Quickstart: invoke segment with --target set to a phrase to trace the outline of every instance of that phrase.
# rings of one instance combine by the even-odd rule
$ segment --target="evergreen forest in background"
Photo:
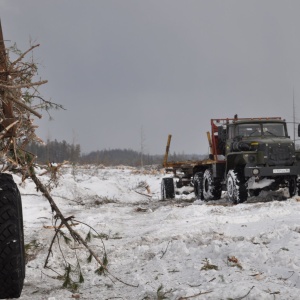
[[[41,164],[46,164],[50,162],[60,163],[68,160],[70,163],[87,164],[101,164],[105,166],[109,166],[124,165],[137,167],[147,165],[162,164],[164,155],[157,155],[143,154],[140,152],[129,149],[109,149],[93,151],[86,154],[81,154],[81,149],[79,144],[70,144],[65,141],[59,142],[57,140],[51,141],[48,140],[45,144],[31,143],[26,149],[37,157],[37,162]],[[186,154],[182,153],[178,154],[174,152],[169,154],[168,161],[197,160],[204,159],[204,155]]]

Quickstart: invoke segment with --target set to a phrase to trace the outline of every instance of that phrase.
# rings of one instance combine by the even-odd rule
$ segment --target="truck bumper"
[[[263,177],[267,177],[288,176],[296,176],[300,175],[300,166],[296,165],[292,166],[274,166],[270,167],[262,166],[252,166],[246,165],[244,171],[244,172],[245,177],[258,176]]]

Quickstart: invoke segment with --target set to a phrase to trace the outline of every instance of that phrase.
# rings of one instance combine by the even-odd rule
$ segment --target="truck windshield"
[[[240,136],[249,137],[255,137],[264,135],[265,136],[269,136],[284,137],[286,136],[285,127],[283,123],[260,123],[254,124],[256,123],[251,123],[249,124],[240,124],[236,126],[236,135]]]

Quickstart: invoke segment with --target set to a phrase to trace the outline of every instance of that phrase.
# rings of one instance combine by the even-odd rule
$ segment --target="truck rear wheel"
[[[234,202],[232,203],[238,204],[236,203],[241,203],[247,200],[247,191],[244,178],[240,173],[234,170],[229,170],[227,176],[226,184],[227,188],[227,192],[229,199]]]
[[[23,225],[22,210],[21,197],[18,189],[10,174],[0,174],[0,299],[9,298],[18,298],[22,291],[25,274],[25,263],[24,242]]]
[[[220,181],[218,179],[214,178],[212,173],[211,169],[206,169],[203,175],[203,196],[205,200],[217,200],[221,198],[222,188]]]
[[[175,196],[175,191],[173,178],[167,177],[165,178],[163,178],[161,184],[161,196],[162,200],[169,199],[173,199]]]
[[[194,192],[196,199],[200,200],[204,200],[203,193],[203,173],[201,172],[197,172],[194,176],[194,182],[193,180],[194,186]]]

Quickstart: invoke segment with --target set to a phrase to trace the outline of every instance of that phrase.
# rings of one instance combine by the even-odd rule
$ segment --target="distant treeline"
[[[81,149],[79,144],[70,144],[65,141],[59,142],[57,140],[49,141],[44,145],[33,143],[28,146],[27,150],[37,156],[37,162],[40,163],[45,164],[49,162],[54,162],[59,163],[65,161],[70,161],[71,163],[90,164],[101,164],[107,166],[125,165],[130,166],[138,166],[158,164],[162,164],[164,155],[157,155],[143,154],[140,152],[129,149],[108,149],[95,151],[85,154],[81,154]],[[174,152],[168,156],[168,161],[195,160],[199,160],[204,158],[204,155],[186,154],[182,153],[178,154]]]
[[[80,145],[69,144],[65,141],[59,142],[57,140],[51,141],[49,139],[45,145],[38,143],[32,143],[27,146],[27,150],[37,156],[37,162],[41,163],[56,162],[58,163],[63,161],[78,162],[80,161],[81,153]]]

